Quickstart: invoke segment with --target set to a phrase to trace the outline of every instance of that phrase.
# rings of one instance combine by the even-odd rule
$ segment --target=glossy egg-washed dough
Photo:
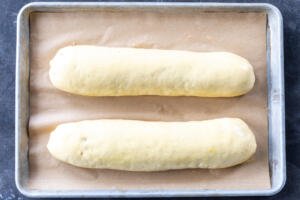
[[[51,81],[54,86],[59,89],[74,94],[92,96],[125,96],[148,95],[175,96],[228,97],[237,96],[247,93],[254,85],[255,79],[253,68],[247,60],[235,54],[226,52],[208,52],[204,53],[188,51],[126,48],[102,47],[98,46],[79,45],[65,47],[59,50],[55,56],[50,62],[51,67],[49,72]]]
[[[61,124],[51,133],[47,147],[51,154],[57,159],[79,167],[112,169],[134,171],[158,171],[174,169],[193,168],[223,168],[233,166],[242,163],[251,157],[256,152],[256,142],[253,134],[245,122],[237,118],[222,118],[213,120],[201,121],[177,122],[153,122],[130,120],[95,120]]]

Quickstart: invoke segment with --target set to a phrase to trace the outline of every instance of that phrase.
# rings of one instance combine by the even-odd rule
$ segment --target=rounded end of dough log
[[[72,85],[72,77],[76,71],[72,70],[70,70],[70,66],[75,66],[76,63],[74,59],[74,49],[71,45],[66,47],[62,48],[57,52],[55,56],[49,63],[50,67],[49,72],[49,77],[52,84],[57,88],[66,92],[73,92],[67,89]]]
[[[232,150],[236,151],[235,154],[235,161],[232,160],[230,164],[230,161],[227,166],[224,164],[225,167],[228,167],[237,165],[242,163],[248,160],[255,154],[257,147],[255,136],[249,127],[242,119],[238,118],[222,118],[218,119],[214,119],[216,120],[223,124],[220,129],[225,130],[229,130],[228,133],[232,133],[234,136],[233,140],[230,145]],[[220,168],[216,166],[217,167],[210,167],[213,168]]]
[[[251,91],[254,86],[255,82],[255,76],[253,67],[248,60],[236,54],[228,52],[217,52],[220,53],[218,60],[219,58],[220,66],[222,62],[226,66],[232,66],[227,68],[227,69],[228,70],[223,72],[229,74],[228,78],[227,83],[229,87],[232,87],[232,91],[228,89],[229,92],[226,94],[224,94],[224,97],[231,97],[243,95]],[[223,90],[226,91],[226,89]]]
[[[72,137],[67,133],[70,131],[66,132],[63,129],[64,124],[57,126],[54,131],[51,132],[48,142],[47,147],[48,151],[50,152],[52,156],[59,160],[63,161],[68,162],[68,158],[70,153],[73,153],[73,146],[72,146],[68,143]]]

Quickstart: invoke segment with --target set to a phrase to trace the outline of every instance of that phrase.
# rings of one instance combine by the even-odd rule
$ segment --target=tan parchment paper
[[[201,12],[193,10],[167,11],[168,10],[144,11],[133,10],[117,12],[110,10],[60,13],[33,13],[30,17],[30,111],[29,133],[30,135],[29,160],[30,165],[28,187],[35,189],[118,189],[122,190],[131,189],[264,189],[270,187],[268,160],[267,100],[266,57],[266,13]],[[177,121],[198,120],[210,119],[220,117],[239,117],[246,121],[256,136],[258,147],[255,156],[249,161],[233,168],[213,170],[195,169],[142,173],[108,170],[83,169],[60,162],[51,157],[46,147],[49,133],[60,123],[90,119],[113,118],[149,120]],[[201,51],[229,51],[240,55],[248,59],[255,68],[256,82],[253,90],[244,96],[233,98],[162,97],[156,96],[121,97],[86,97],[69,94],[55,89],[50,83],[48,73],[50,60],[59,48],[74,44],[86,44],[110,46],[173,49]]]

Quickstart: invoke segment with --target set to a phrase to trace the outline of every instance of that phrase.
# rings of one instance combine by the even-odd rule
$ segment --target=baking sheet
[[[145,11],[131,11],[120,12],[109,11],[89,12],[47,13],[33,13],[30,17],[30,114],[29,132],[30,136],[29,157],[30,168],[28,186],[33,189],[118,189],[122,190],[131,189],[262,189],[270,188],[270,181],[268,164],[267,97],[266,62],[266,13],[249,13],[217,12],[200,13],[193,10],[185,10],[173,12],[169,10]],[[60,162],[51,157],[46,148],[47,141],[49,134],[59,123],[86,119],[117,118],[174,121],[212,119],[210,118],[225,117],[239,117],[246,121],[256,135],[258,146],[256,154],[249,162],[232,168],[217,170],[180,170],[164,172],[146,173],[125,172],[110,170],[95,170],[78,168]],[[154,96],[128,97],[85,97],[73,95],[56,90],[51,84],[48,77],[49,61],[58,49],[69,44],[87,44],[111,46],[120,46],[152,48],[194,50],[199,51],[230,51],[238,54],[248,59],[255,68],[256,82],[252,91],[245,96],[233,98],[162,97]]]

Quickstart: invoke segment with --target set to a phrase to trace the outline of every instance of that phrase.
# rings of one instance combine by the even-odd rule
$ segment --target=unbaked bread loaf
[[[228,97],[242,95],[248,92],[254,85],[255,79],[253,68],[247,60],[235,54],[226,52],[209,52],[205,53],[188,51],[150,49],[124,48],[120,48],[77,45],[79,46],[70,46],[60,49],[50,63],[51,67],[49,73],[52,84],[57,88],[64,91],[80,95],[95,96],[125,96],[148,95],[175,96]]]
[[[225,168],[239,164],[250,158],[256,152],[256,141],[253,134],[245,122],[237,118],[221,118],[212,120],[202,121],[176,122],[153,122],[130,120],[100,120],[84,121],[72,123],[61,124],[51,133],[47,147],[50,153],[57,159],[79,167],[90,168],[101,168],[134,171],[156,171],[189,168]]]

